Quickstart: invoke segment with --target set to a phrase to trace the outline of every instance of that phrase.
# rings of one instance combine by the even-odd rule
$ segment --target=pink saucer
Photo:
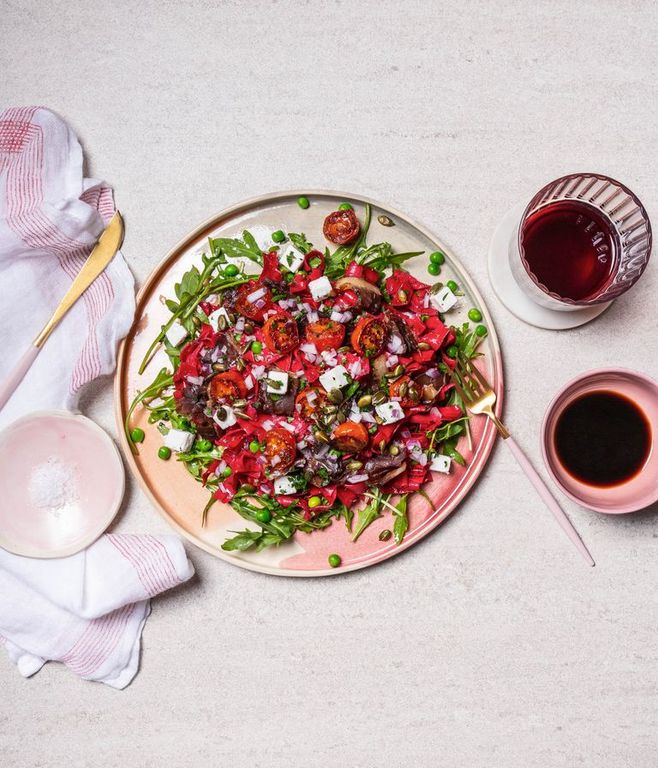
[[[646,375],[630,370],[619,368],[589,370],[566,384],[555,396],[546,410],[541,431],[541,445],[544,462],[554,481],[569,498],[582,505],[599,512],[610,514],[620,514],[638,511],[658,501],[658,435],[653,430],[650,454],[640,472],[625,483],[610,487],[596,487],[579,481],[565,470],[557,458],[554,441],[554,433],[558,417],[567,405],[582,394],[596,390],[611,390],[626,396],[638,405],[652,426],[658,425],[658,384]]]
[[[17,420],[0,434],[0,546],[13,553],[36,558],[51,558],[68,556],[85,548],[103,533],[116,515],[123,497],[125,485],[124,469],[117,449],[111,438],[97,425],[86,417],[62,411],[43,411]]]

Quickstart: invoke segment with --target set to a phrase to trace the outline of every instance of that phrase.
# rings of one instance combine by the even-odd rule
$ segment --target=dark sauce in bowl
[[[612,487],[629,481],[639,473],[650,454],[652,438],[651,427],[645,414],[630,398],[613,391],[599,390],[585,393],[568,404],[558,416],[554,434],[555,449],[559,460],[568,473],[581,482],[598,487]]]

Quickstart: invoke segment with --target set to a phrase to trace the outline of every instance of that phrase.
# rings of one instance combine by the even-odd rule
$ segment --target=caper
[[[417,346],[418,350],[423,351],[427,351],[433,348],[431,346],[429,343],[425,342],[418,342]]]
[[[405,372],[405,368],[402,364],[398,364],[393,370],[396,376],[400,376]]]
[[[228,367],[223,363],[217,362],[212,365],[212,369],[217,372],[224,372],[228,370]]]
[[[339,348],[338,348],[337,352],[340,353],[344,353],[351,352],[352,350],[350,346],[343,346]]]
[[[399,393],[399,397],[404,398],[407,394],[409,390],[409,386],[408,382],[405,381],[400,385],[398,395]]]
[[[382,425],[384,421],[384,420],[379,414],[375,414],[374,418],[377,424]]]
[[[343,423],[347,421],[347,417],[344,412],[339,410],[335,415],[335,419],[339,424]]]
[[[245,322],[243,330],[247,335],[251,335],[252,334],[254,330],[254,326],[253,324],[249,322]]]
[[[410,387],[408,391],[408,398],[413,401],[416,402],[420,399],[420,394],[417,388],[415,387]]]
[[[236,320],[236,318],[235,314],[232,313],[228,313],[228,319],[231,324],[235,324]]]
[[[340,404],[343,400],[343,395],[339,389],[331,389],[328,394],[328,397],[331,402],[335,404]]]
[[[363,467],[363,463],[359,461],[355,460],[354,460],[347,463],[346,468],[351,471],[355,471],[360,469]]]
[[[386,441],[387,440],[383,439],[379,442],[378,447],[380,452],[383,452],[386,446]]]
[[[400,289],[398,292],[398,299],[401,303],[405,303],[409,300],[409,296],[406,290]]]
[[[365,408],[371,405],[373,398],[371,395],[362,395],[357,402],[357,406],[360,408]]]
[[[392,537],[392,533],[389,529],[385,529],[380,532],[379,537],[378,537],[380,541],[387,541]]]
[[[247,406],[247,400],[243,399],[239,399],[234,401],[233,406],[238,409],[239,409],[243,408]]]
[[[235,408],[234,412],[235,416],[244,419],[251,419],[251,417],[245,412],[241,410]]]
[[[325,433],[320,430],[317,430],[313,433],[315,438],[318,442],[328,444],[330,441],[328,437]]]
[[[219,330],[223,331],[226,330],[228,324],[227,321],[226,317],[222,315],[222,316],[219,317],[218,322],[218,326]]]
[[[268,378],[266,381],[267,385],[277,390],[281,389],[283,386],[283,382],[274,379]]]
[[[378,216],[378,221],[382,226],[391,227],[395,225],[394,221],[389,217],[383,214]]]
[[[238,358],[235,362],[236,369],[241,372],[245,370],[246,364],[241,358]]]
[[[328,404],[323,407],[323,412],[326,414],[335,414],[338,410],[338,406],[333,404]]]
[[[216,412],[216,416],[220,421],[224,421],[227,417],[227,412],[225,408],[223,407],[219,407]]]
[[[395,445],[391,445],[388,450],[388,451],[391,456],[395,456],[399,455],[400,451],[399,447]]]
[[[379,405],[383,403],[388,399],[386,393],[382,392],[383,391],[378,391],[372,396],[371,401],[374,406]]]

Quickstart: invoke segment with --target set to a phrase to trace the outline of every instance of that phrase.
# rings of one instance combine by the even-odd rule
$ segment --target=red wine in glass
[[[522,223],[521,242],[528,269],[539,283],[558,296],[575,301],[585,301],[600,294],[613,277],[619,250],[619,241],[609,219],[591,205],[571,198],[550,203],[535,210]]]

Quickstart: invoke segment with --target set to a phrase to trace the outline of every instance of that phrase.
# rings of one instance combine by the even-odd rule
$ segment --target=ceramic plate
[[[472,419],[473,449],[469,450],[464,438],[458,447],[468,461],[465,468],[454,464],[450,475],[438,475],[425,489],[432,501],[432,509],[420,495],[413,498],[409,508],[410,527],[401,546],[378,540],[379,533],[391,524],[387,515],[374,522],[354,544],[342,521],[308,535],[300,534],[284,545],[259,552],[231,553],[221,550],[223,541],[246,524],[228,505],[214,504],[205,527],[201,525],[201,513],[207,501],[207,492],[175,461],[164,462],[156,456],[162,439],[154,425],[149,425],[144,411],[138,408],[131,426],[141,426],[147,434],[138,456],[133,455],[123,433],[123,420],[134,394],[152,380],[159,369],[169,364],[163,351],[153,359],[142,377],[136,372],[147,348],[169,315],[160,298],[174,296],[173,286],[194,262],[199,264],[209,236],[236,237],[247,227],[259,242],[267,242],[273,230],[304,232],[315,245],[324,248],[322,220],[343,201],[350,201],[362,222],[366,202],[373,207],[368,243],[389,241],[397,252],[426,251],[424,255],[405,263],[410,272],[426,282],[434,281],[427,273],[428,254],[440,248],[447,256],[440,280],[454,279],[465,293],[458,309],[448,313],[447,322],[454,325],[464,321],[469,307],[480,307],[489,333],[481,348],[485,355],[481,363],[498,394],[498,409],[502,404],[503,380],[501,355],[493,323],[479,292],[458,260],[441,241],[399,212],[368,199],[344,193],[297,191],[265,195],[233,206],[198,227],[168,253],[143,286],[138,297],[136,321],[120,352],[115,387],[116,414],[124,453],[132,471],[161,514],[185,537],[211,554],[245,568],[271,574],[295,576],[332,575],[373,565],[404,551],[443,522],[468,492],[485,465],[493,445],[496,431],[491,423],[481,418]],[[329,569],[327,555],[336,552],[342,556],[342,567]],[[312,201],[307,211],[300,208],[296,201],[301,193]],[[396,226],[384,227],[376,220],[383,213],[392,219]]]

